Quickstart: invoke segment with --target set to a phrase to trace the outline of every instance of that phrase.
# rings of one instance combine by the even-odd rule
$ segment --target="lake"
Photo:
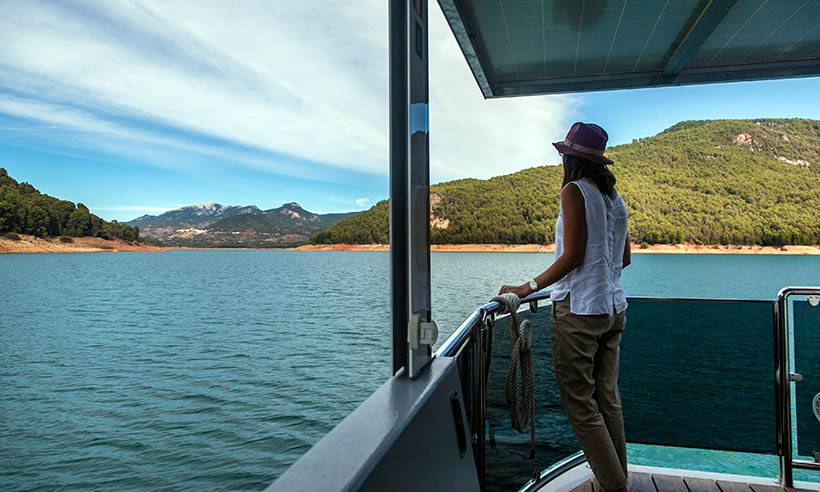
[[[389,374],[389,254],[377,252],[309,252],[275,251],[177,251],[158,253],[0,255],[0,490],[262,490],[388,378]],[[820,256],[670,255],[634,255],[622,279],[629,296],[745,298],[773,299],[783,285],[820,285]],[[471,311],[494,295],[501,283],[522,283],[548,266],[553,254],[495,253],[432,253],[433,305],[441,342]]]

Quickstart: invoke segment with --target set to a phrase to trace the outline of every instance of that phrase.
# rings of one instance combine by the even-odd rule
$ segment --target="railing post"
[[[485,490],[486,468],[485,445],[485,397],[486,383],[485,360],[486,356],[484,347],[486,313],[482,313],[482,318],[476,327],[473,338],[473,388],[472,415],[473,430],[472,441],[479,483],[481,490]]]
[[[777,368],[777,385],[778,403],[777,410],[779,465],[779,473],[778,480],[782,487],[794,487],[793,472],[794,468],[820,471],[820,462],[794,459],[791,406],[792,402],[791,394],[792,383],[801,381],[799,374],[792,373],[791,356],[791,349],[790,338],[792,334],[789,324],[790,306],[790,296],[815,296],[820,295],[820,287],[793,286],[784,288],[779,292],[776,306],[777,312],[777,327],[778,331],[776,352]]]
[[[779,467],[778,482],[783,487],[793,487],[793,463],[791,421],[791,390],[789,370],[789,346],[787,308],[787,294],[784,289],[779,295],[775,305],[776,333],[775,358],[776,368],[776,384],[777,406],[776,416],[777,428],[777,441],[779,456]]]

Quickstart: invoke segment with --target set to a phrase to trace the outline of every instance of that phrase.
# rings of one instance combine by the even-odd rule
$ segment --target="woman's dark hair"
[[[597,185],[602,194],[612,197],[614,193],[614,188],[616,183],[616,179],[612,172],[604,165],[594,163],[584,158],[567,154],[563,154],[563,163],[564,175],[562,188],[569,183],[583,178],[587,178]]]

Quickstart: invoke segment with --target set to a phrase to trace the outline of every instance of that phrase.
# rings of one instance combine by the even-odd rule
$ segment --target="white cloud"
[[[325,171],[321,174],[294,164],[289,158],[281,158],[275,161],[252,152],[226,148],[216,144],[180,138],[130,126],[86,111],[48,102],[33,101],[0,93],[0,113],[17,117],[42,122],[46,124],[29,127],[14,127],[13,130],[29,130],[29,134],[35,134],[38,141],[73,148],[92,148],[141,159],[160,167],[175,168],[190,167],[207,162],[229,160],[252,168],[269,171],[284,175],[331,182],[337,173]],[[72,132],[71,138],[65,138],[64,131]],[[76,156],[76,152],[67,153]]]
[[[141,155],[149,163],[163,166],[162,149],[170,147],[221,162],[229,161],[287,175],[318,176],[313,163],[385,176],[388,170],[387,57],[387,3],[379,0],[280,2],[261,1],[229,2],[176,1],[172,2],[79,2],[68,4],[15,0],[4,0],[0,26],[0,82],[0,112],[85,134],[82,145]],[[441,14],[431,1],[431,150],[433,180],[469,176],[484,177],[555,160],[548,143],[562,136],[572,101],[566,97],[484,101]]]
[[[3,38],[14,42],[0,42],[0,76],[6,88],[36,100],[45,95],[54,102],[83,108],[90,113],[114,114],[210,136],[254,149],[371,173],[386,173],[387,146],[386,142],[385,81],[374,80],[372,66],[386,67],[386,48],[373,54],[373,48],[355,42],[356,36],[331,27],[331,22],[352,23],[354,13],[328,5],[318,23],[307,9],[294,8],[296,3],[272,2],[245,3],[242,9],[231,3],[176,2],[136,8],[126,1],[84,4],[84,16],[56,4],[6,3],[0,25]],[[374,27],[385,23],[367,21],[377,9],[364,8],[360,19]]]
[[[558,162],[557,154],[550,142],[562,140],[572,119],[577,98],[570,96],[531,97],[484,100],[469,68],[444,18],[437,7],[429,19],[431,39],[430,43],[431,113],[430,117],[431,137],[431,173],[434,181],[466,177],[484,178],[513,172],[522,168]]]
[[[355,204],[360,207],[364,207],[368,205],[369,202],[370,204],[370,199],[366,198],[359,198],[355,200]]]

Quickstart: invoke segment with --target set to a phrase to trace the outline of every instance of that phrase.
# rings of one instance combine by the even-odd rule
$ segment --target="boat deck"
[[[630,471],[628,488],[628,492],[811,492],[805,489],[793,488],[784,488],[779,486],[721,480],[715,480],[707,478],[684,477],[680,476]],[[588,480],[575,488],[570,492],[593,492],[592,482]]]

